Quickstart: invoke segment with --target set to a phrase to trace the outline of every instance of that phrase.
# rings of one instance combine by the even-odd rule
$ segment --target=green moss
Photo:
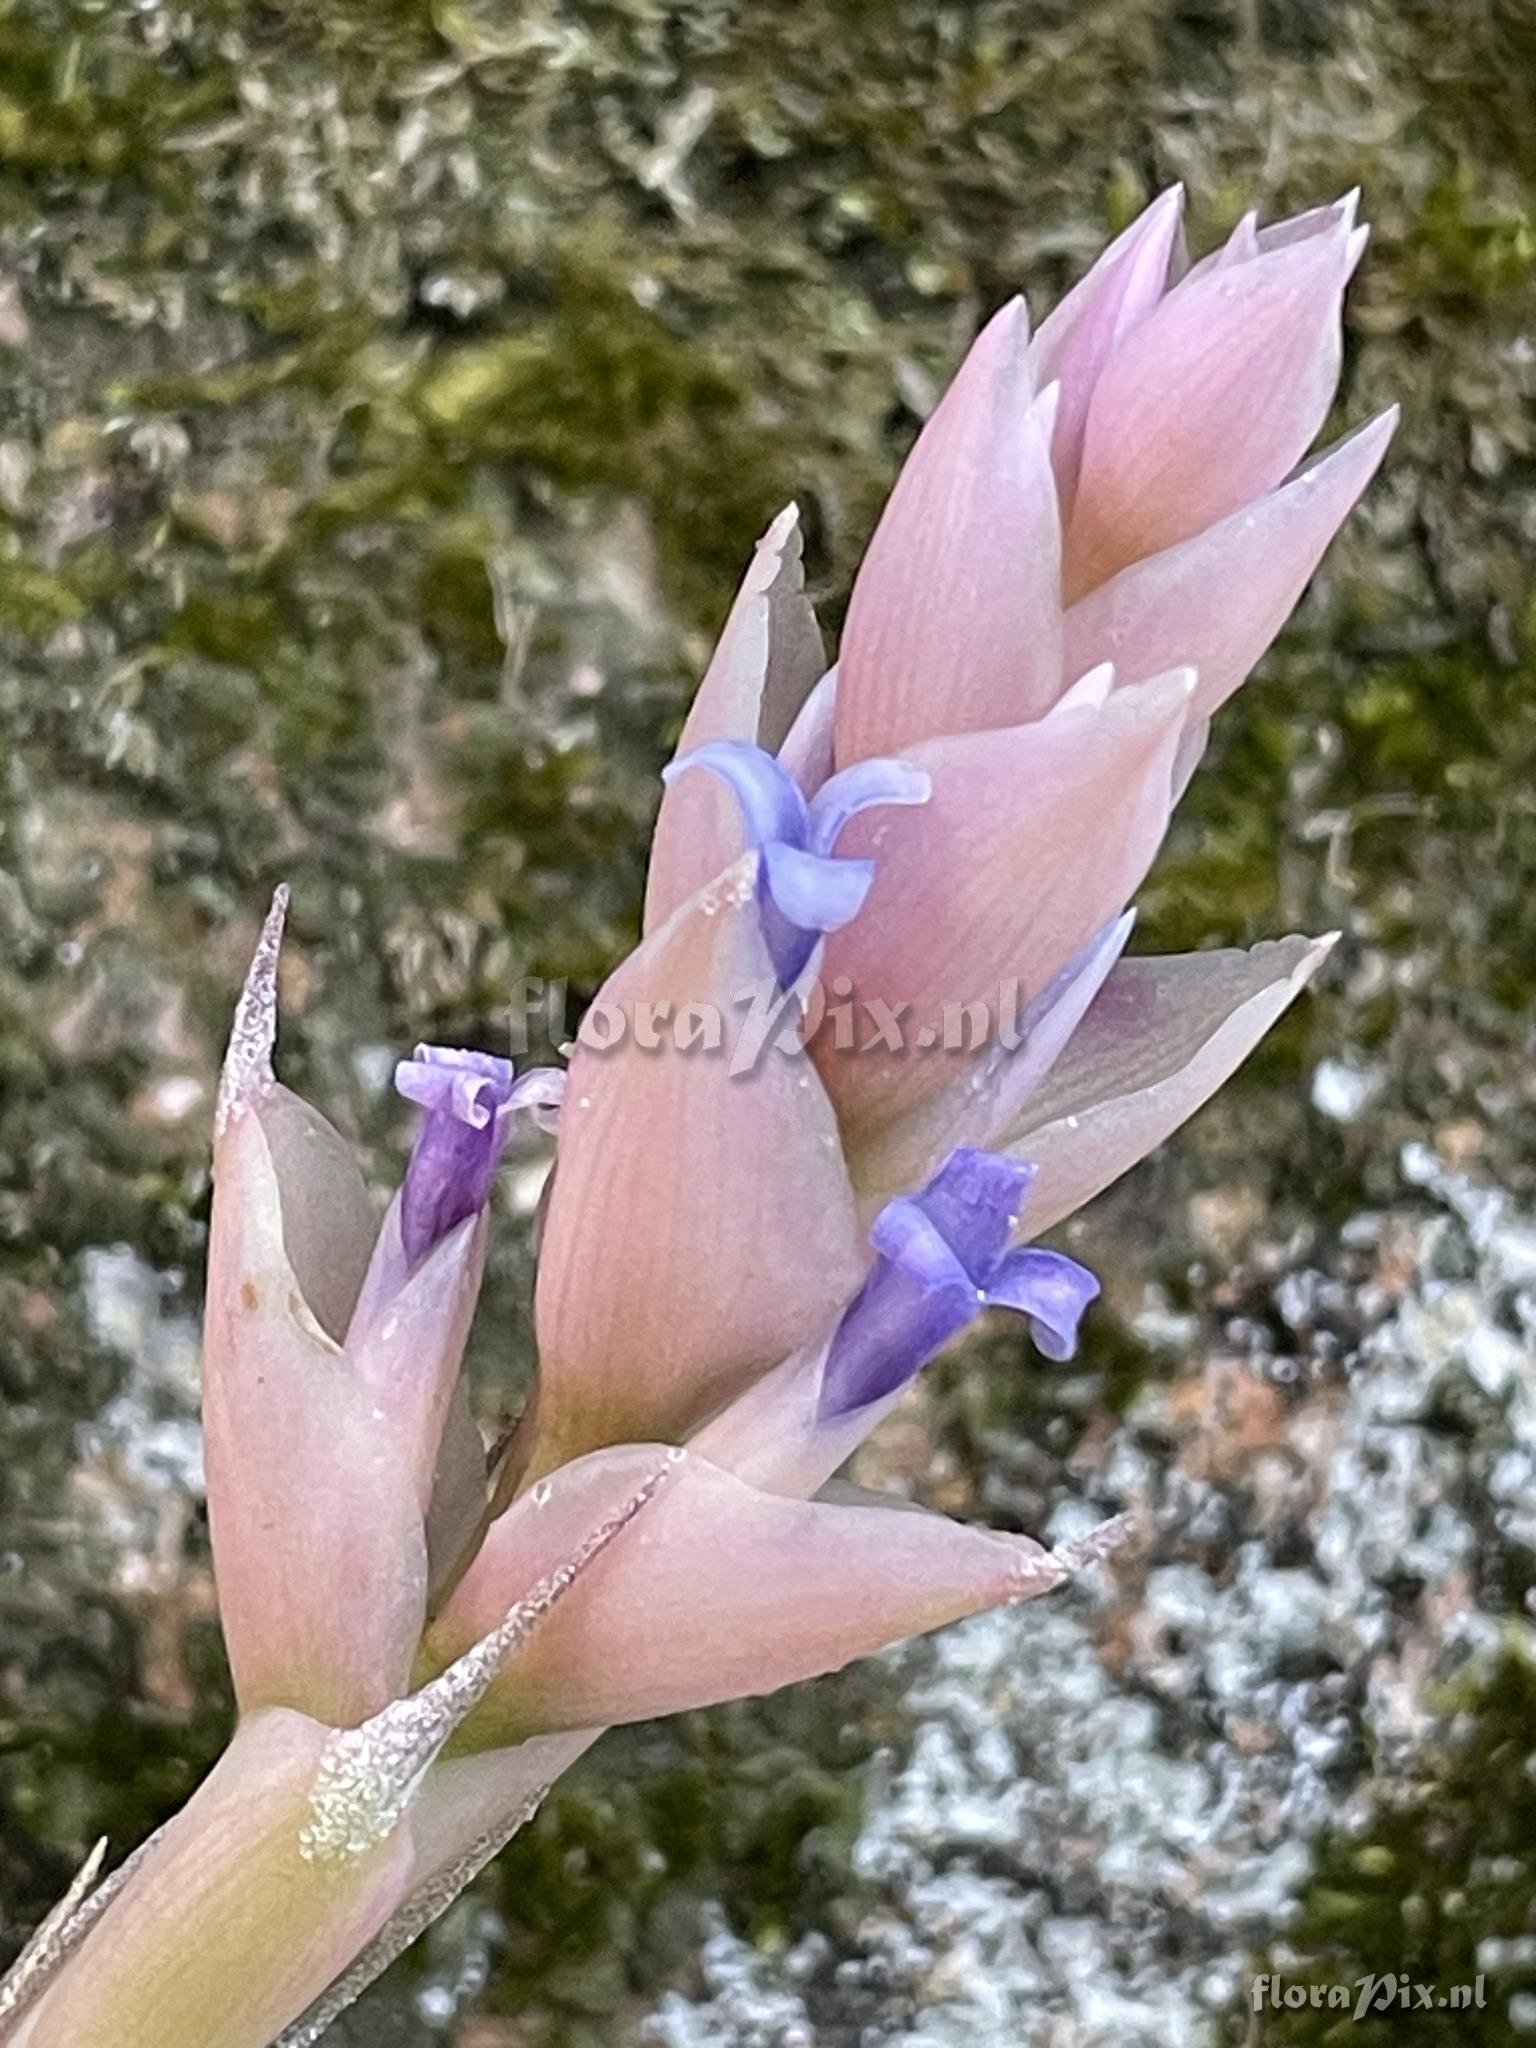
[[[1259,1966],[1295,1984],[1358,1984],[1361,1979],[1399,1977],[1444,1990],[1485,1978],[1483,2008],[1441,2012],[1396,2006],[1356,2019],[1336,2010],[1264,2011],[1243,2038],[1253,2044],[1428,2048],[1467,2042],[1482,2048],[1513,2048],[1527,2036],[1507,2015],[1511,1997],[1536,1994],[1536,1967],[1528,1960],[1490,1963],[1487,1944],[1503,1944],[1507,1956],[1525,1954],[1536,1917],[1536,1784],[1530,1769],[1532,1732],[1536,1725],[1536,1671],[1525,1652],[1511,1649],[1486,1684],[1462,1702],[1444,1753],[1421,1759],[1410,1781],[1389,1781],[1363,1832],[1341,1832],[1325,1842],[1287,1946],[1300,1960],[1267,1959]]]

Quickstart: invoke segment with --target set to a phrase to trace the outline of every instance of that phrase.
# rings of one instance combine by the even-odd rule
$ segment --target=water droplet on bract
[[[551,1482],[547,1480],[541,1480],[535,1484],[531,1491],[531,1497],[535,1506],[543,1507],[548,1505],[553,1495],[553,1488]]]

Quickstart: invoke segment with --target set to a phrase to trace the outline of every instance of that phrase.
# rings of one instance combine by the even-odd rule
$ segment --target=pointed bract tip
[[[1027,302],[1022,294],[1014,293],[983,325],[976,340],[1003,346],[1007,352],[1005,359],[1009,368],[1022,370],[1027,367],[1027,358],[1031,335],[1031,322]]]
[[[282,883],[275,889],[235,1011],[222,1071],[215,1115],[215,1136],[221,1136],[251,1090],[273,1079],[272,1056],[276,1039],[278,1016],[278,970],[290,895],[289,885]]]
[[[1299,964],[1294,977],[1294,985],[1298,990],[1312,980],[1332,953],[1342,937],[1342,931],[1335,930],[1314,938]]]
[[[800,514],[797,502],[791,499],[772,519],[757,542],[757,548],[761,551],[781,549],[789,536],[798,527]]]

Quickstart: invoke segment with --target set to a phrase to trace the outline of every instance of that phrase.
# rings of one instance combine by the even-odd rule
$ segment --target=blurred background
[[[1536,2036],[1536,1375],[1536,1098],[1531,1059],[1536,847],[1536,6],[1523,0],[793,0],[6,0],[0,32],[0,1949],[11,1951],[100,1832],[123,1850],[184,1798],[222,1742],[229,1702],[208,1577],[195,1408],[211,1091],[232,998],[271,886],[294,883],[282,1069],[394,1176],[409,1133],[387,1075],[417,1037],[504,1046],[508,993],[523,975],[568,978],[574,1011],[634,935],[657,775],[756,533],[790,496],[805,509],[811,582],[829,627],[901,454],[985,312],[1021,287],[1040,316],[1151,193],[1183,177],[1200,247],[1256,202],[1273,214],[1362,186],[1375,237],[1352,295],[1341,425],[1400,398],[1406,421],[1387,467],[1278,648],[1228,711],[1144,898],[1141,949],[1242,942],[1294,928],[1345,932],[1327,979],[1210,1110],[1073,1229],[1109,1291],[1076,1367],[1049,1369],[1004,1333],[943,1364],[871,1450],[865,1476],[951,1510],[1057,1537],[1123,1504],[1147,1510],[1157,1535],[1111,1577],[791,1695],[611,1738],[337,2041],[497,2048],[1062,2048],[1339,2041],[1339,2014],[1248,2011],[1251,1972],[1487,1981],[1484,2009],[1353,2024],[1350,2043],[1509,2043]],[[474,1347],[483,1413],[505,1415],[527,1381],[528,1163],[507,1175],[499,1248]]]

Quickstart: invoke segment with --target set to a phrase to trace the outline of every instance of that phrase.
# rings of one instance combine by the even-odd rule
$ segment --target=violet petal
[[[1008,1250],[1033,1171],[1026,1163],[973,1148],[958,1148],[917,1195],[899,1197],[882,1209],[870,1233],[877,1260],[832,1335],[823,1370],[817,1411],[823,1420],[837,1419],[890,1397],[986,1307],[1003,1306],[1022,1310],[1043,1353],[1056,1359],[1072,1354],[1078,1320],[1098,1285],[1087,1271],[1059,1254]]]

